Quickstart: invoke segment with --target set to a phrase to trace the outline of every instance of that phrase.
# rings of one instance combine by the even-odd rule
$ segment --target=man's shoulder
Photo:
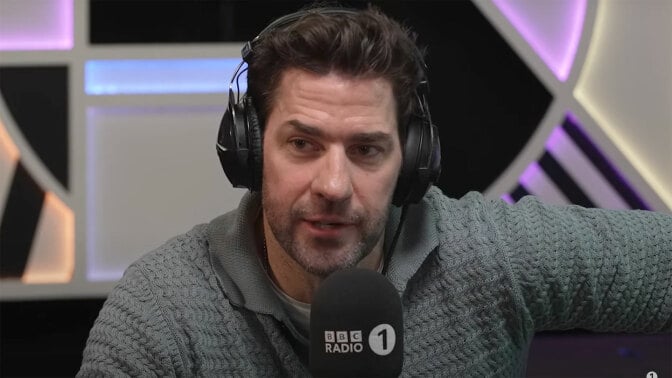
[[[447,217],[454,221],[461,218],[466,217],[471,218],[485,211],[490,211],[494,207],[506,205],[503,202],[500,204],[496,201],[486,198],[482,193],[475,191],[468,192],[459,198],[454,198],[450,197],[444,193],[437,187],[432,187],[427,193],[423,200],[426,206],[433,212],[438,215],[441,221]]]
[[[208,237],[208,224],[200,224],[193,227],[190,231],[176,236],[170,239],[157,248],[147,253],[130,265],[125,275],[136,274],[140,273],[153,282],[158,283],[162,280],[169,280],[172,278],[191,276],[197,271],[201,272],[210,265],[208,253],[209,246]]]
[[[130,265],[124,275],[136,277],[144,276],[154,285],[172,285],[175,280],[182,281],[186,279],[195,280],[209,280],[216,275],[213,266],[212,255],[216,253],[216,248],[221,248],[222,239],[226,245],[231,245],[232,234],[238,233],[236,225],[240,222],[239,216],[241,209],[238,207],[213,219],[208,223],[197,224],[189,231],[171,238],[158,247],[145,254]]]

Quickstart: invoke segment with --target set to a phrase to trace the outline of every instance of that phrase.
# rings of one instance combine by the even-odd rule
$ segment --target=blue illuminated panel
[[[178,59],[162,60],[158,59],[150,60],[103,60],[87,61],[85,67],[85,92],[89,95],[151,94],[202,93],[224,93],[228,91],[231,78],[237,66],[240,62],[240,58],[228,58],[224,59]],[[241,92],[246,91],[246,77],[244,74],[239,83]]]

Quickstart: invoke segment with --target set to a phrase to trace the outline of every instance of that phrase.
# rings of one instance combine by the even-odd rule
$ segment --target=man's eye
[[[360,145],[354,147],[354,151],[356,155],[362,157],[366,157],[368,158],[377,156],[381,152],[379,148],[375,146],[369,145]]]
[[[304,139],[297,138],[289,141],[290,145],[297,151],[312,151],[316,148],[315,147],[312,143]]]

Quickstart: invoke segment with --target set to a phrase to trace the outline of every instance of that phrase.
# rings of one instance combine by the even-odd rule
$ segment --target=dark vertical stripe
[[[516,202],[517,202],[522,198],[527,195],[530,195],[530,192],[521,184],[519,184],[510,194],[512,199]]]
[[[607,159],[597,147],[577,124],[567,117],[563,123],[562,127],[572,140],[618,193],[622,198],[631,208],[636,209],[650,210],[650,206],[642,199],[620,173]]]
[[[68,68],[63,66],[13,67],[0,67],[0,91],[8,109],[22,134],[40,159],[42,163],[65,188],[69,188],[69,170],[68,99]]]
[[[570,201],[571,203],[586,207],[596,207],[593,203],[578,185],[569,175],[565,170],[547,150],[539,161],[539,164],[544,171],[562,192]]]
[[[0,225],[0,278],[20,278],[23,274],[30,252],[44,200],[45,194],[19,161],[16,168]]]

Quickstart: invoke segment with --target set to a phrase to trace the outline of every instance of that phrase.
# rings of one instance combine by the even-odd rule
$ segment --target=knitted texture
[[[296,375],[291,371],[287,371],[282,356],[292,349],[285,343],[279,351],[269,341],[278,331],[274,329],[267,330],[254,314],[231,306],[220,288],[210,264],[204,226],[200,225],[185,235],[173,239],[161,248],[147,255],[128,269],[119,285],[109,296],[90,334],[80,375],[91,376],[249,376],[252,371],[255,376]]]
[[[544,205],[529,196],[513,206],[471,193],[459,200],[448,199],[433,188],[415,212],[420,216],[416,219],[410,214],[398,245],[404,249],[393,256],[390,278],[401,291],[404,314],[404,357],[403,376],[460,376],[495,377],[524,375],[528,347],[535,330],[582,328],[599,331],[657,332],[672,329],[672,216],[640,211],[623,212]],[[283,319],[253,310],[226,294],[232,278],[216,271],[206,225],[199,225],[186,234],[173,239],[133,264],[108,298],[90,334],[79,376],[308,376],[305,360]],[[427,244],[431,252],[419,259],[417,266],[395,265],[418,256],[411,247]],[[231,239],[231,250],[240,242],[239,236]],[[423,234],[433,243],[416,239]],[[409,276],[403,283],[394,279]]]

